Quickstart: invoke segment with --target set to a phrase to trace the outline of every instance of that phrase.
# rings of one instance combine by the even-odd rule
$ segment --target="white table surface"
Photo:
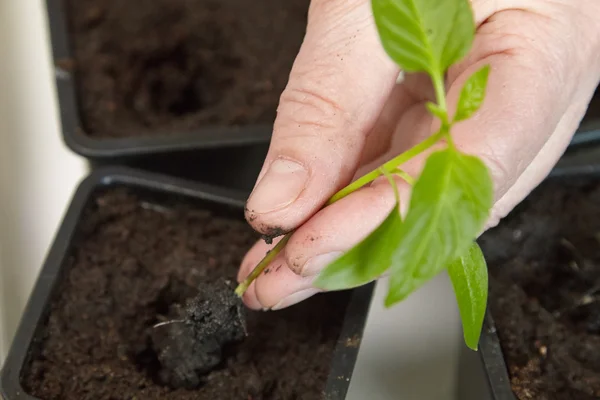
[[[61,140],[51,65],[44,2],[40,0],[0,0],[0,364],[3,359],[37,274],[76,185],[88,173],[85,162],[67,150]],[[449,400],[454,398],[457,356],[462,335],[456,305],[449,281],[445,275],[441,275],[401,304],[389,310],[384,309],[382,300],[388,285],[383,281],[378,285],[350,390],[348,400]]]

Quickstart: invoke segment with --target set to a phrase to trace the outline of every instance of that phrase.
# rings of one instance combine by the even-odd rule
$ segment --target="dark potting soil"
[[[600,185],[569,178],[569,182],[548,181],[539,187],[496,228],[483,235],[480,241],[490,267],[490,307],[507,364],[513,390],[519,400],[590,400],[600,398],[600,290]]]
[[[24,369],[23,384],[27,392],[44,400],[120,400],[143,399],[212,400],[216,399],[249,400],[307,400],[320,399],[325,386],[335,345],[339,336],[349,294],[344,292],[319,295],[290,308],[274,312],[255,312],[243,310],[245,317],[239,318],[237,304],[223,288],[229,284],[233,290],[238,266],[245,252],[258,237],[244,221],[214,216],[192,204],[172,203],[152,203],[149,196],[114,188],[96,195],[83,216],[62,283],[58,286],[39,349],[34,349],[31,364]],[[222,334],[231,334],[216,353],[205,352],[204,344],[188,340],[199,331],[184,332],[182,323],[161,324],[182,316],[205,321],[200,325],[214,338]],[[214,355],[222,361],[207,375],[190,374],[198,364],[198,351]],[[230,329],[222,331],[205,311],[207,298],[219,298],[223,306],[211,307],[213,313],[220,313]],[[196,379],[202,380],[200,386],[191,391],[188,385]],[[206,293],[206,285],[213,285],[214,293]],[[185,337],[179,342],[170,339],[179,334]],[[165,343],[164,328],[171,329]],[[178,305],[185,312],[177,314]]]
[[[287,83],[289,74],[305,33],[309,0],[66,0],[74,59],[61,61],[66,68],[74,68],[79,87],[79,97],[86,134],[97,137],[122,137],[136,135],[151,135],[185,132],[209,125],[229,126],[254,123],[271,124],[274,120],[280,95]]]

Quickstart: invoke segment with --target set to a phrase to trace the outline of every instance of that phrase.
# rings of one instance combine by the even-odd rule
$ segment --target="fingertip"
[[[238,282],[242,282],[266,255],[266,254],[283,238],[279,237],[274,239],[271,244],[267,244],[264,240],[260,240],[255,243],[246,254],[240,264],[240,267],[238,271],[237,278]]]
[[[274,212],[283,209],[295,201],[300,195],[307,185],[309,177],[309,172],[307,167],[301,162],[287,157],[279,156],[267,166],[266,171],[259,179],[247,203],[247,208],[250,212],[251,217]]]
[[[321,289],[311,288],[301,290],[290,295],[286,297],[279,301],[276,305],[270,309],[274,311],[283,309],[299,303],[321,292]]]
[[[256,286],[254,281],[248,288],[242,297],[242,300],[246,306],[247,307],[253,310],[260,310],[263,308],[256,295]]]
[[[341,251],[333,251],[325,254],[318,255],[307,260],[301,269],[300,274],[301,276],[306,277],[316,276],[324,269],[330,264],[341,257],[345,253]]]
[[[284,254],[286,262],[294,273],[303,278],[314,277],[328,265],[340,257],[348,250],[361,241],[383,221],[394,205],[394,195],[388,180],[384,176],[382,180],[377,180],[371,185],[361,189],[320,211],[312,218],[298,229],[287,244]],[[401,208],[407,208],[410,186],[398,178],[397,182],[399,189],[401,201]]]
[[[255,292],[257,300],[261,304],[263,309],[272,309],[284,299],[298,292],[313,288],[314,277],[304,278],[294,273],[288,266],[282,256],[275,260],[255,282]]]

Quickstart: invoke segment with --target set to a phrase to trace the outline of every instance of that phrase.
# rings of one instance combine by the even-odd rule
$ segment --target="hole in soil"
[[[140,352],[133,357],[135,363],[137,368],[142,371],[152,379],[152,381],[159,385],[163,385],[160,380],[159,373],[161,369],[161,365],[156,353],[152,348],[152,344],[150,338],[146,338],[145,343],[145,349]]]
[[[180,116],[191,113],[201,108],[200,94],[196,92],[192,86],[188,85],[189,86],[184,87],[181,93],[179,98],[174,99],[174,101],[168,106],[168,110],[172,115]]]
[[[73,60],[82,110],[82,118],[86,133],[99,136],[133,136],[195,130],[206,125],[272,124],[280,96],[287,83],[289,74],[305,34],[309,0],[263,0],[252,2],[241,0],[139,0],[133,1],[107,0],[67,0],[65,4],[73,50]]]
[[[148,304],[147,309],[141,313],[146,314],[146,318],[140,318],[137,324],[144,324],[133,329],[137,332],[141,332],[141,336],[124,334],[123,337],[129,337],[129,355],[137,370],[144,373],[154,382],[159,385],[164,386],[164,382],[160,380],[160,372],[162,367],[157,354],[153,347],[151,334],[153,326],[159,323],[167,321],[175,306],[185,302],[186,298],[192,297],[195,293],[186,285],[181,281],[177,279],[171,278],[164,288],[157,294],[155,300]]]
[[[591,303],[587,304],[575,305],[572,309],[565,312],[565,318],[566,318],[575,325],[579,327],[579,329],[590,334],[599,335],[600,333],[600,303],[598,298],[590,298]],[[584,296],[583,301],[587,301]]]
[[[150,306],[156,314],[156,316],[152,323],[153,324],[164,322],[164,318],[170,313],[172,307],[178,304],[185,302],[187,298],[189,298],[195,295],[195,293],[190,293],[189,287],[179,280],[171,278],[168,284],[159,294],[155,301]]]
[[[232,71],[224,71],[222,67],[219,71],[209,65],[209,60],[194,60],[191,50],[184,46],[179,45],[171,49],[165,49],[159,52],[143,56],[137,56],[131,60],[132,69],[137,72],[125,93],[125,105],[147,124],[153,124],[156,118],[165,118],[169,116],[181,117],[198,112],[215,105],[234,82],[231,77]],[[239,60],[232,59],[218,61],[221,66],[226,65],[234,71],[239,65]]]

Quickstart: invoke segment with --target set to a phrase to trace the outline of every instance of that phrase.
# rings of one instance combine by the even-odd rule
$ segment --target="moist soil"
[[[567,181],[548,181],[541,185],[496,228],[489,231],[479,239],[490,266],[490,310],[495,321],[514,393],[519,400],[590,400],[600,398],[600,292],[600,184],[577,179]]]
[[[25,369],[22,383],[27,392],[43,400],[120,400],[143,399],[212,400],[216,399],[267,400],[310,400],[322,398],[335,346],[339,337],[349,294],[342,292],[320,295],[281,311],[257,312],[241,309],[232,296],[238,267],[245,253],[258,237],[244,221],[240,209],[239,220],[217,216],[193,204],[159,202],[146,194],[134,193],[122,188],[113,188],[95,194],[82,217],[74,245],[66,265],[64,278],[56,289],[39,345],[32,350],[32,360]],[[222,340],[212,346],[189,339],[191,335]],[[198,361],[197,354],[214,356]],[[201,369],[212,365],[207,374]]]
[[[85,134],[96,137],[120,137],[188,132],[206,126],[232,126],[250,124],[271,124],[274,120],[280,95],[287,83],[289,74],[305,33],[309,0],[64,0],[68,17],[73,60],[60,60],[60,65],[68,69],[74,68]]]

